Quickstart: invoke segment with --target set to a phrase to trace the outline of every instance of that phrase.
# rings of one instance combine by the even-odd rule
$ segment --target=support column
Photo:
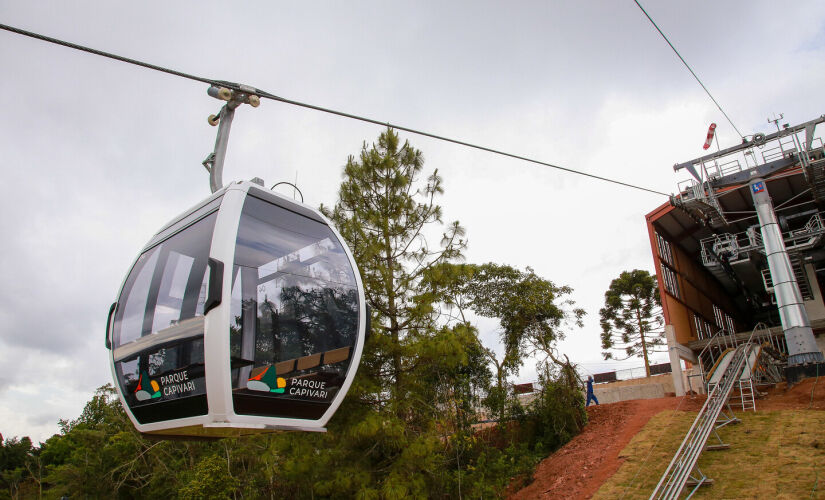
[[[788,366],[792,366],[810,363],[825,363],[825,358],[817,347],[804,304],[789,260],[784,241],[766,185],[762,178],[751,179],[750,188],[758,218],[779,313],[789,352]]]
[[[681,359],[675,335],[675,328],[671,325],[665,325],[665,331],[671,368],[671,372],[676,396],[685,396],[685,390],[683,382],[683,373],[681,367]]]

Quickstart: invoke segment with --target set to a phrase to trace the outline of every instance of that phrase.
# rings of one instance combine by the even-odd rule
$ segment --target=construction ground
[[[705,395],[634,400],[588,407],[588,425],[581,434],[537,466],[530,484],[510,496],[514,499],[588,499],[648,499],[705,400]],[[756,411],[733,410],[742,423],[725,427],[719,433],[731,448],[718,451],[707,451],[701,455],[698,464],[714,484],[698,489],[693,498],[769,498],[774,499],[825,498],[825,377],[806,379],[789,389],[782,383],[764,391],[765,396],[756,400]]]

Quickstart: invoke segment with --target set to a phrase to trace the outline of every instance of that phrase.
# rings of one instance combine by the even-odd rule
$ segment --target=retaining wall
[[[675,393],[674,385],[671,374],[663,374],[649,377],[594,385],[594,394],[601,404],[637,399],[649,399],[665,397],[666,393]]]

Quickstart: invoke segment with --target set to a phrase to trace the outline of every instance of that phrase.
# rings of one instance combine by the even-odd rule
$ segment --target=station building
[[[793,127],[777,124],[777,133],[748,135],[740,144],[673,167],[689,178],[678,184],[678,193],[645,216],[665,321],[677,395],[700,388],[696,367],[702,361],[699,357],[712,338],[747,338],[759,323],[767,325],[770,339],[777,350],[787,350],[781,309],[792,294],[807,316],[818,350],[825,353],[825,303],[822,296],[825,279],[825,150],[817,125],[825,121],[824,116]],[[768,256],[752,191],[762,190],[769,194],[787,254],[786,262],[798,290],[798,296],[774,286]]]

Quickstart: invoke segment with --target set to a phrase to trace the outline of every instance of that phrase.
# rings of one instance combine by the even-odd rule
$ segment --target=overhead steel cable
[[[582,171],[573,169],[483,146],[383,121],[281,97],[259,89],[249,87],[232,82],[202,77],[171,69],[73,43],[10,26],[0,23],[0,29],[81,51],[127,63],[184,78],[216,86],[220,86],[240,91],[247,92],[251,89],[260,97],[284,103],[373,124],[384,126],[422,136],[520,160],[579,175],[639,190],[663,196],[671,196],[667,193]]]
[[[157,71],[204,83],[212,84],[218,81],[166,68],[141,61],[80,45],[10,26],[4,24],[0,24],[1,29],[62,46],[120,61]]]
[[[360,116],[288,99],[273,95],[263,91],[260,96],[274,100],[319,111],[374,124],[385,126],[419,135],[500,155],[584,176],[664,196],[670,196],[669,194],[629,183],[557,165],[475,144],[391,123]]]
[[[700,85],[740,137],[740,138],[744,138],[743,134],[742,134],[732,121],[701,80],[670,41],[643,7],[638,0],[633,0],[650,22],[663,38]]]

